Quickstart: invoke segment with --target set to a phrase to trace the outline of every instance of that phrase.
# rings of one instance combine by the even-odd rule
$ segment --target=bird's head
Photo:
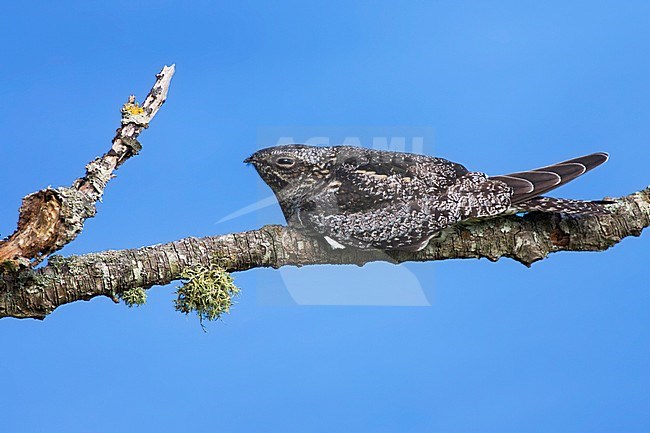
[[[288,188],[292,190],[312,188],[316,185],[332,177],[333,165],[336,160],[336,149],[331,147],[316,147],[298,144],[290,144],[271,147],[257,151],[244,161],[253,165],[263,180],[277,194]]]

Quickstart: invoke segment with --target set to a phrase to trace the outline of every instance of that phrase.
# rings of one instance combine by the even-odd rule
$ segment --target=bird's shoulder
[[[382,150],[345,146],[338,146],[336,153],[336,165],[340,168],[362,169],[366,168],[381,174],[393,174],[429,176],[438,174],[446,177],[451,172],[463,174],[467,173],[467,169],[461,165],[441,158],[412,153]]]
[[[333,177],[327,187],[336,197],[337,204],[342,210],[353,211],[364,210],[396,201],[410,201],[422,194],[435,194],[454,184],[458,178],[469,172],[463,166],[444,159],[415,154],[342,146],[338,148]]]

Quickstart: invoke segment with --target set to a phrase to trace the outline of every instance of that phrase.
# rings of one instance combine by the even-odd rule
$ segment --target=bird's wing
[[[376,171],[364,168],[354,170],[339,170],[335,180],[330,183],[331,192],[334,194],[336,204],[339,210],[348,213],[378,208],[392,202],[397,201],[403,196],[403,185],[404,181],[403,177],[395,174],[389,175],[378,173]]]
[[[337,153],[337,166],[346,169],[370,171],[380,175],[395,175],[419,179],[430,187],[443,187],[453,184],[457,178],[469,172],[464,166],[444,159],[409,153],[375,150],[341,146]]]
[[[425,194],[434,196],[456,182],[457,178],[468,172],[463,166],[442,159],[413,154],[365,149],[361,152],[356,148],[347,149],[343,147],[338,152],[338,166],[333,180],[329,186],[336,197],[336,202],[340,209],[347,212],[354,212],[384,206],[395,201],[406,202]]]

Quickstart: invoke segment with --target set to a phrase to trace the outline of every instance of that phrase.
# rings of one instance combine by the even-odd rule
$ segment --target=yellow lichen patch
[[[144,113],[144,108],[140,107],[138,103],[128,103],[124,105],[124,110],[130,114],[133,115],[138,115]]]
[[[135,97],[130,97],[128,102],[123,105],[121,109],[122,117],[122,124],[133,123],[147,127],[146,126],[149,120],[148,115],[144,108],[135,101]]]

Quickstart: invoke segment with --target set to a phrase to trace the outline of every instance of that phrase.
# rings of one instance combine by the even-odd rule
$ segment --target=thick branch
[[[510,257],[528,266],[553,252],[564,251],[602,251],[614,245],[627,236],[639,236],[644,228],[650,225],[650,187],[643,191],[615,200],[610,215],[582,217],[535,213],[497,218],[473,224],[455,226],[442,232],[425,250],[415,253],[402,252],[394,253],[352,249],[332,250],[328,245],[287,227],[269,226],[247,232],[202,238],[188,238],[175,242],[132,250],[110,251],[66,258],[52,257],[47,266],[36,270],[6,271],[0,275],[0,317],[43,318],[58,306],[79,300],[87,300],[97,296],[107,296],[117,300],[117,295],[133,288],[149,288],[155,285],[164,285],[178,279],[183,270],[199,264],[209,265],[216,260],[231,272],[260,267],[279,267],[287,265],[334,264],[363,264],[374,261],[405,262],[484,257],[494,261],[502,257]]]
[[[20,210],[17,230],[7,239],[0,241],[0,263],[10,261],[17,265],[34,265],[72,241],[81,232],[85,220],[94,216],[96,212],[96,203],[101,199],[107,183],[113,176],[113,172],[128,159],[138,153],[141,147],[137,139],[142,130],[146,128],[165,101],[174,69],[174,65],[164,67],[158,75],[155,83],[141,107],[136,102],[132,95],[122,109],[121,127],[117,129],[110,151],[86,165],[85,176],[76,180],[71,187],[47,188],[24,198]]]

